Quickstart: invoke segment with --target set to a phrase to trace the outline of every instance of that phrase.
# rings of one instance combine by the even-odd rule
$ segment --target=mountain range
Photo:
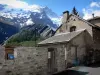
[[[1,37],[5,39],[2,40],[0,37],[1,43],[5,41],[4,40],[5,40],[14,34],[16,34],[13,37],[17,35],[17,38],[19,35],[23,35],[24,33],[23,29],[24,30],[27,30],[32,33],[34,34],[32,34],[34,37],[35,29],[37,29],[38,34],[42,37],[46,38],[52,36],[57,28],[58,28],[61,22],[61,17],[60,17],[50,9],[46,6],[47,7],[43,7],[36,5],[32,8],[28,9],[14,8],[10,6],[6,5],[1,5],[0,3],[0,24],[1,22],[0,26],[3,26],[4,25],[5,29],[7,25],[7,27],[13,27],[12,29],[10,28],[9,29],[7,32],[15,30],[13,33],[13,34],[8,33],[9,36]],[[26,32],[24,36],[27,36],[27,34]],[[0,29],[1,33],[2,35],[3,33]],[[7,24],[5,25],[3,24]],[[17,32],[16,30],[17,28]]]
[[[43,7],[36,5],[32,8],[30,9],[26,9],[16,8],[10,7],[12,6],[2,5],[0,3],[0,11],[1,9],[0,14],[0,19],[4,21],[9,22],[17,27],[19,27],[19,28],[27,25],[38,24],[44,24],[49,26],[53,29],[55,30],[59,26],[61,21],[61,17],[60,17],[50,9],[46,6],[47,7]]]

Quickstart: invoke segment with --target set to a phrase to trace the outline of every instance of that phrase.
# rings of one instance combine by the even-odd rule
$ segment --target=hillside
[[[8,46],[10,45],[11,46],[35,46],[36,42],[37,44],[38,42],[43,40],[47,38],[52,36],[54,33],[54,31],[48,26],[37,24],[33,24],[35,25],[31,25],[23,27],[20,31],[20,32],[14,35],[7,40],[5,44]]]
[[[8,38],[14,34],[18,32],[18,29],[15,27],[11,25],[6,23],[0,22],[0,44],[1,44]]]

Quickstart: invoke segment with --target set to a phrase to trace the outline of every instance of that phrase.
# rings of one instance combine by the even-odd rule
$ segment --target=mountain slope
[[[36,42],[34,41],[38,41],[37,42],[41,40],[43,40],[47,38],[52,36],[55,32],[48,26],[37,24],[35,24],[33,25],[26,26],[21,29],[19,33],[16,34],[11,37],[6,41],[6,45],[11,45],[11,46],[15,45],[19,45],[23,46],[23,41],[25,45],[27,42],[28,44],[27,45],[31,44],[29,43],[32,42],[32,45],[33,47]]]
[[[14,34],[18,32],[18,28],[15,27],[6,23],[0,22],[0,45],[2,43],[8,38]]]

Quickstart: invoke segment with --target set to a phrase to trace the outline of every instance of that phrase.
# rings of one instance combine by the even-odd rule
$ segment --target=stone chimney
[[[69,11],[65,11],[64,13],[63,11],[63,16],[62,23],[66,23],[69,17]]]
[[[94,19],[94,12],[92,15]]]

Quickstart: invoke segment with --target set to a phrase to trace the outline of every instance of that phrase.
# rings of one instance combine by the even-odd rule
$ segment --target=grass
[[[38,41],[34,42],[36,41],[27,41],[19,42],[21,43],[15,42],[7,43],[6,46],[22,46],[29,47],[33,47],[37,45],[40,41],[39,39]]]

